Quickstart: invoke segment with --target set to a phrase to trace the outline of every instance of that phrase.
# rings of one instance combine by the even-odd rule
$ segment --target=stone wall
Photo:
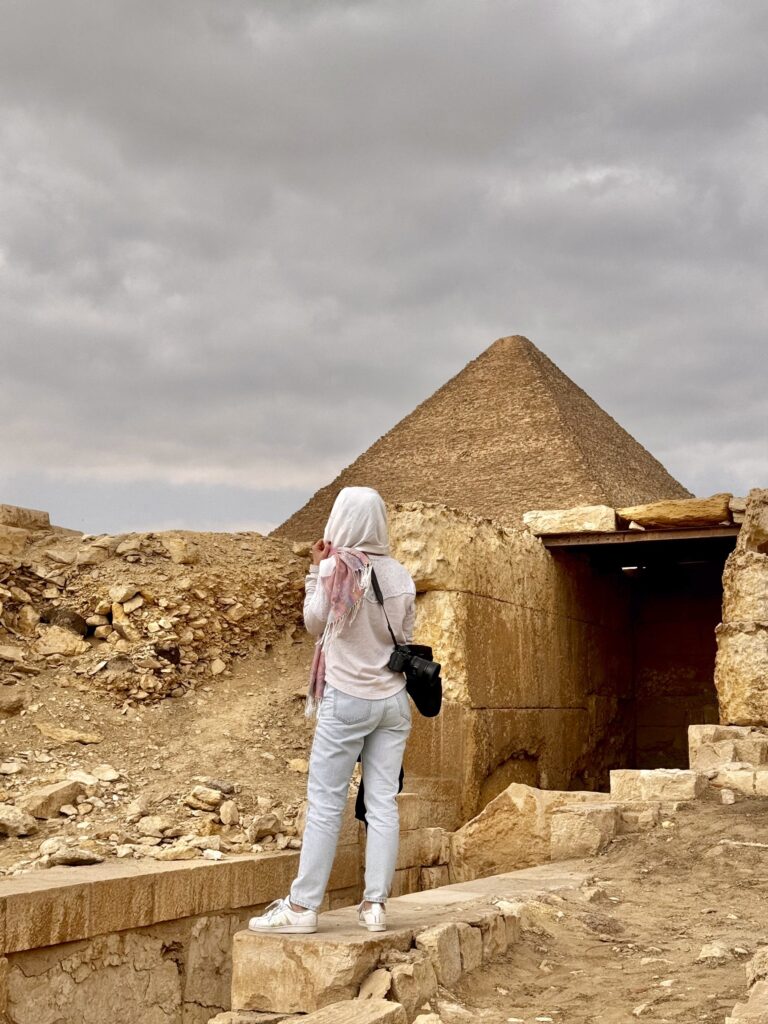
[[[717,631],[717,654],[715,680],[720,706],[720,719],[723,724],[746,725],[768,725],[768,489],[752,489],[748,495],[744,520],[735,551],[728,557],[723,578],[723,620]]]
[[[285,896],[298,867],[298,853],[287,851],[270,855],[235,857],[219,862],[173,862],[119,861],[81,868],[55,868],[0,881],[0,971],[0,1024],[171,1024],[205,1024],[214,1014],[229,1008],[232,935],[275,898]],[[442,828],[424,826],[431,818],[431,802],[409,792],[400,795],[401,839],[393,890],[395,896],[437,887],[448,882],[448,842]],[[324,911],[350,905],[361,899],[365,840],[364,827],[353,818],[354,801],[349,799]]]
[[[412,503],[391,509],[392,552],[407,565],[418,585],[416,640],[430,644],[443,667],[445,705],[437,721],[416,717],[406,759],[408,783],[436,794],[436,823],[448,828],[457,828],[512,782],[559,789],[594,788],[607,782],[607,769],[627,764],[633,745],[628,710],[632,688],[629,631],[629,594],[622,578],[595,569],[587,560],[569,555],[567,563],[552,556],[535,536],[441,506]]]

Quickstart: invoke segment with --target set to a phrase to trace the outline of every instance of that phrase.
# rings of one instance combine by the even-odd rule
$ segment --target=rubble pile
[[[111,692],[118,702],[128,705],[182,695],[199,681],[226,673],[234,658],[256,651],[265,652],[279,639],[300,629],[305,564],[285,542],[254,533],[206,534],[182,532],[92,536],[50,529],[27,533],[24,547],[0,556],[0,682],[10,685],[44,671],[86,677],[94,687]]]

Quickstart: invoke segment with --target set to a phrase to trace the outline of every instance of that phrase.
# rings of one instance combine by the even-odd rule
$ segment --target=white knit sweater
[[[345,693],[370,699],[383,699],[400,691],[406,685],[403,674],[392,671],[386,666],[393,647],[383,611],[371,586],[353,620],[346,623],[325,649],[326,669],[326,683]],[[370,554],[382,592],[388,617],[398,642],[411,642],[415,615],[415,584],[405,567],[391,556]],[[304,620],[308,632],[318,638],[324,630],[330,609],[325,587],[318,585],[319,576],[331,575],[335,566],[335,557],[320,561],[319,566],[311,566],[305,580]]]

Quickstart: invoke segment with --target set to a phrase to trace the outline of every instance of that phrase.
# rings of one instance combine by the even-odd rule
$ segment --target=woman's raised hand
[[[315,542],[312,546],[311,551],[312,563],[316,565],[330,554],[331,543],[322,539]]]

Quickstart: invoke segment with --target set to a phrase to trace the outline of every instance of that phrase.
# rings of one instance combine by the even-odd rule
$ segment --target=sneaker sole
[[[371,932],[382,932],[387,930],[385,925],[368,925],[362,922],[358,922],[360,927],[365,929]]]
[[[291,934],[309,934],[314,933],[318,930],[316,926],[289,926],[255,927],[249,925],[248,930],[257,933],[266,934],[270,933]]]

